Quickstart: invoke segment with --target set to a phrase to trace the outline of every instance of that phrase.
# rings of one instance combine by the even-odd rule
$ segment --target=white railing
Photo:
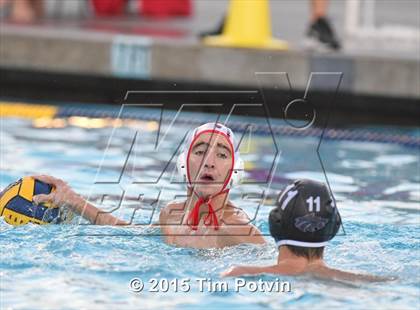
[[[400,49],[418,50],[420,42],[420,29],[418,28],[397,24],[391,24],[378,27],[375,22],[375,12],[376,0],[346,0],[345,28],[346,36],[351,40],[363,39],[368,40],[377,45],[379,40],[385,44],[380,44],[376,47],[390,47],[397,43]]]

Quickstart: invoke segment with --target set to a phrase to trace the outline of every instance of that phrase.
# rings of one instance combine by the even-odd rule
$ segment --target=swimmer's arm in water
[[[230,276],[235,277],[247,275],[273,274],[288,275],[310,274],[318,278],[335,280],[337,281],[360,282],[382,282],[394,280],[397,278],[374,276],[376,275],[359,274],[333,269],[326,266],[319,266],[315,268],[308,268],[308,269],[299,271],[287,264],[278,264],[278,265],[258,267],[260,266],[234,266],[221,273],[221,276],[226,277]]]
[[[233,266],[220,274],[223,277],[229,277],[227,276],[236,277],[245,275],[249,275],[272,274],[280,274],[287,275],[288,273],[286,266],[277,265],[274,265],[270,266]]]
[[[115,217],[110,213],[103,211],[89,203],[71,189],[69,185],[63,181],[54,177],[45,175],[34,176],[32,177],[43,182],[55,186],[55,191],[47,195],[43,194],[37,195],[33,197],[34,203],[49,202],[59,207],[64,206],[68,208],[77,214],[81,215],[93,224],[100,225],[128,225],[128,223]]]
[[[336,280],[340,281],[359,282],[382,282],[391,281],[397,279],[394,277],[385,277],[373,275],[365,274],[359,274],[340,270],[331,268],[327,266],[323,266],[313,270],[309,270],[306,272],[310,273],[316,277],[320,278]]]

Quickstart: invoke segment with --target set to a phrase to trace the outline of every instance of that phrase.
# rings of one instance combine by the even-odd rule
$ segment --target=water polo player
[[[291,275],[310,274],[318,277],[351,281],[382,281],[387,279],[371,275],[361,275],[330,268],[324,263],[324,249],[327,244],[337,233],[341,224],[340,216],[328,188],[322,183],[309,180],[297,180],[286,188],[279,196],[277,203],[277,207],[270,212],[269,219],[270,234],[274,238],[279,251],[277,264],[263,267],[255,266],[235,266],[224,272],[222,276],[240,276],[244,275],[273,274]]]
[[[258,229],[250,223],[247,215],[240,209],[235,207],[228,199],[230,188],[240,181],[244,164],[240,158],[233,132],[223,124],[207,123],[190,132],[184,148],[178,159],[178,169],[187,182],[187,201],[170,203],[160,211],[160,226],[167,243],[182,246],[205,248],[222,247],[244,243],[266,243]],[[50,176],[33,176],[39,180],[52,185],[56,188],[55,193],[38,195],[33,198],[35,203],[50,202],[58,206],[66,205],[76,213],[80,214],[94,224],[103,225],[127,225],[128,223],[115,217],[110,213],[105,212],[89,203],[76,193],[63,181]]]
[[[178,159],[178,169],[187,184],[187,201],[170,203],[160,212],[160,224],[167,243],[182,246],[205,248],[224,247],[244,243],[266,243],[258,229],[250,223],[248,216],[240,209],[235,207],[228,199],[230,188],[239,182],[243,171],[243,163],[239,155],[235,138],[233,132],[225,126],[219,123],[207,123],[190,132],[183,149]]]

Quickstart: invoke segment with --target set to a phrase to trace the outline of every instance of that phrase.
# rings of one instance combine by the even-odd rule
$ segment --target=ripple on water
[[[267,265],[276,263],[277,250],[272,239],[267,237],[268,244],[263,246],[242,245],[230,248],[201,250],[172,247],[163,242],[158,228],[138,227],[106,227],[87,225],[28,225],[14,228],[0,220],[0,259],[2,301],[5,308],[61,308],[64,304],[68,309],[161,308],[222,308],[237,307],[297,309],[307,307],[322,309],[330,307],[344,309],[417,308],[420,269],[419,232],[419,177],[412,172],[418,170],[418,152],[391,144],[341,141],[323,141],[321,151],[331,188],[335,191],[345,228],[326,248],[326,261],[333,266],[357,272],[391,276],[397,275],[398,279],[390,283],[347,285],[321,281],[307,277],[280,277],[291,282],[292,293],[200,293],[194,288],[190,293],[136,294],[129,291],[128,284],[131,278],[189,278],[193,280],[203,277],[220,280],[219,273],[233,265]],[[99,176],[109,180],[118,180],[120,169],[131,144],[133,128],[119,128],[110,141],[111,129],[85,129],[72,126],[63,129],[49,130],[33,129],[27,120],[4,119],[1,135],[6,148],[1,148],[0,189],[25,174],[49,173],[65,179],[79,192],[87,196],[92,193],[94,202],[100,205],[101,195],[111,194],[101,207],[112,209],[123,191],[127,191],[129,199],[143,193],[146,201],[154,201],[161,187],[162,205],[174,195],[185,192],[184,186],[172,181],[172,171],[163,174],[157,191],[156,184],[141,184],[130,192],[130,179],[150,180],[156,177],[165,159],[169,159],[176,149],[182,130],[170,131],[168,143],[155,152],[155,133],[142,132],[142,143],[136,151],[137,157],[129,166],[135,173],[119,184],[94,184],[95,175],[109,141],[109,146]],[[301,152],[317,144],[318,139],[310,138],[282,138],[279,147],[284,151],[269,194],[271,200],[293,178],[311,178],[325,182],[325,177],[315,152]],[[268,236],[267,218],[271,205],[258,206],[259,202],[242,194],[253,193],[257,197],[263,193],[267,186],[261,182],[245,184],[232,193],[233,202],[251,215],[259,209],[255,224]],[[271,161],[269,141],[256,135],[246,158],[250,167],[246,174],[266,177]],[[145,204],[145,208],[135,220],[145,221],[153,208]],[[130,199],[120,214],[125,216],[136,203]],[[261,276],[262,280],[274,280],[273,276]],[[17,126],[23,129],[19,132],[9,129]],[[254,276],[248,280],[259,280]],[[234,279],[226,279],[230,284]]]

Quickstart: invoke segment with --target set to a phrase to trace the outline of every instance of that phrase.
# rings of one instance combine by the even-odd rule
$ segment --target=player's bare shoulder
[[[225,224],[229,224],[233,225],[244,224],[244,225],[250,223],[250,220],[247,214],[240,208],[236,206],[230,201],[229,201],[225,207],[225,211],[224,220]]]
[[[265,244],[265,241],[260,231],[252,224],[250,219],[244,210],[234,205],[230,201],[225,207],[224,221],[225,227],[228,231],[230,236],[231,244],[246,243]]]
[[[161,209],[159,218],[160,224],[175,224],[180,222],[181,221],[185,211],[185,200],[184,202],[180,201],[173,201],[168,203],[165,207]]]

